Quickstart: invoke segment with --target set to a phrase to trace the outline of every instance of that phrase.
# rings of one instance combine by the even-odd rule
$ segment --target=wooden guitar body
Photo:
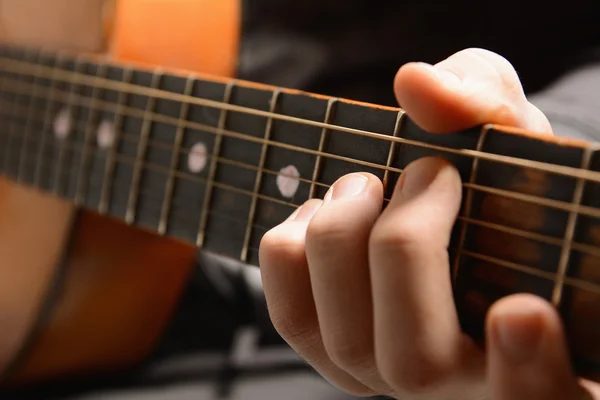
[[[24,188],[2,180],[0,206],[3,225],[0,233],[2,250],[1,280],[3,334],[0,342],[3,362],[2,370],[9,374],[3,384],[31,383],[72,375],[113,371],[134,366],[154,348],[166,326],[194,264],[197,250],[192,246],[162,237],[86,211],[77,210],[70,203],[28,188]]]
[[[151,353],[164,332],[195,264],[198,247],[82,209],[68,200],[27,187],[0,176],[0,346],[0,386],[19,386],[67,377],[119,371],[135,366]],[[240,5],[238,0],[120,0],[107,18],[109,58],[117,61],[179,69],[232,78],[236,68]]]

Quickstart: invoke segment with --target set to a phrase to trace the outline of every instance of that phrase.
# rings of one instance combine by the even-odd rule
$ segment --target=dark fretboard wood
[[[283,221],[298,206],[311,197],[323,197],[332,183],[344,174],[355,171],[370,171],[385,182],[386,199],[390,197],[401,170],[414,160],[431,155],[444,157],[455,164],[464,182],[463,205],[448,249],[457,306],[465,331],[481,338],[483,317],[490,304],[500,297],[524,290],[552,301],[563,314],[580,371],[589,374],[600,372],[600,273],[600,175],[576,175],[586,171],[600,172],[600,156],[593,144],[550,140],[497,127],[477,127],[450,135],[438,135],[423,131],[402,110],[372,106],[259,85],[215,80],[26,49],[4,46],[0,48],[0,171],[8,178],[66,198],[83,207],[165,235],[176,237],[215,253],[259,266],[258,249],[263,233]],[[297,187],[289,193],[279,187],[281,170],[298,172]],[[571,167],[565,174],[549,167]],[[496,156],[513,157],[511,161]]]

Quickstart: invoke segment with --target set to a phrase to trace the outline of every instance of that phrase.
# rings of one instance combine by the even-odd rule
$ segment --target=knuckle
[[[314,217],[309,224],[307,229],[306,238],[307,242],[313,247],[319,249],[331,249],[331,246],[339,245],[340,243],[344,241],[348,233],[347,226],[340,224],[336,218],[332,218],[331,213],[323,213]]]
[[[396,252],[399,248],[403,248],[415,246],[425,242],[430,235],[427,226],[414,218],[408,218],[403,220],[401,224],[397,223],[397,219],[393,218],[388,219],[382,218],[375,226],[369,238],[369,246],[373,251],[387,253],[391,251]]]
[[[260,242],[259,251],[259,259],[261,266],[268,266],[274,263],[285,263],[291,261],[291,262],[302,259],[304,257],[305,253],[304,243],[293,235],[286,234],[278,228],[274,228],[263,235]]]
[[[366,341],[350,340],[346,337],[337,339],[325,345],[326,351],[331,360],[339,367],[344,370],[359,373],[366,371],[371,371],[375,369],[375,360],[372,348]]]
[[[270,318],[273,326],[280,336],[286,340],[286,341],[295,348],[312,348],[320,339],[320,335],[316,326],[307,319],[296,313],[291,310],[286,310],[280,307],[273,307],[270,311]]]

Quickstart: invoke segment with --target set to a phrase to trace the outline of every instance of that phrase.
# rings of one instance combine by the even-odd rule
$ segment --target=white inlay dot
[[[203,143],[199,142],[194,145],[191,149],[188,156],[188,167],[190,171],[194,173],[198,173],[202,171],[206,167],[207,159],[207,151],[206,147]]]
[[[299,181],[300,174],[297,168],[293,165],[289,165],[281,169],[276,179],[277,186],[282,196],[288,198],[292,198],[297,191],[299,186],[300,180]]]
[[[103,120],[98,126],[97,135],[97,143],[100,148],[105,149],[112,147],[115,139],[115,134],[112,122],[107,120]]]
[[[71,130],[72,121],[71,116],[69,109],[62,109],[57,115],[54,121],[53,127],[55,136],[59,139],[63,140],[67,137]]]

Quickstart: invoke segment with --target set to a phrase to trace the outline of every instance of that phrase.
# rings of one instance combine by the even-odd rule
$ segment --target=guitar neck
[[[4,46],[0,48],[0,171],[14,181],[65,197],[82,207],[164,235],[175,237],[224,256],[258,266],[258,247],[264,232],[280,223],[308,198],[323,197],[332,183],[348,172],[365,171],[376,175],[385,183],[385,198],[389,199],[402,168],[420,156],[441,156],[454,163],[464,182],[463,204],[450,243],[449,254],[457,304],[466,331],[481,337],[483,315],[492,302],[508,293],[527,291],[551,300],[564,316],[579,365],[592,372],[600,371],[600,327],[600,313],[597,306],[600,289],[600,225],[596,222],[600,214],[600,157],[591,143],[558,139],[494,126],[477,127],[450,135],[437,135],[423,131],[401,110],[243,82],[223,80],[107,62],[103,60]]]

